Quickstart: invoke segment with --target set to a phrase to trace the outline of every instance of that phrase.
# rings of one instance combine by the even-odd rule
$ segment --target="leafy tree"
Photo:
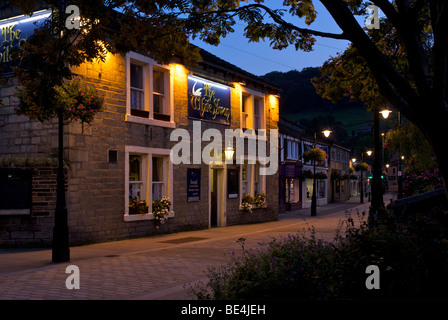
[[[417,172],[422,172],[426,170],[430,170],[435,169],[435,164],[431,148],[427,141],[419,129],[414,125],[408,121],[404,121],[400,128],[396,128],[390,131],[386,135],[386,145],[393,151],[400,150],[400,154],[404,156],[407,165]]]
[[[283,8],[272,9],[261,0],[243,4],[237,1],[208,0],[210,1],[192,1],[187,20],[187,25],[192,26],[201,39],[211,44],[219,44],[219,39],[234,31],[233,27],[238,19],[246,24],[245,35],[252,43],[267,39],[273,48],[280,50],[292,45],[298,50],[311,51],[316,37],[325,37],[349,41],[351,45],[344,54],[333,59],[336,66],[336,61],[345,62],[347,58],[351,59],[346,71],[335,67],[336,72],[341,72],[340,77],[352,80],[353,87],[336,85],[334,91],[330,96],[343,96],[347,88],[353,93],[371,106],[386,103],[392,106],[418,127],[429,142],[437,159],[446,191],[448,179],[448,155],[445,151],[444,143],[448,140],[448,133],[445,129],[448,119],[447,84],[448,26],[448,9],[444,0],[376,0],[375,5],[379,7],[387,18],[381,21],[380,29],[365,30],[355,17],[366,15],[366,8],[372,2],[359,0],[320,0],[343,32],[337,33],[314,30],[310,26],[318,16],[312,0],[283,0]],[[302,27],[300,23],[291,23],[289,18],[303,18],[307,27]],[[207,25],[203,31],[200,26],[201,21]],[[286,10],[290,15],[285,19]]]

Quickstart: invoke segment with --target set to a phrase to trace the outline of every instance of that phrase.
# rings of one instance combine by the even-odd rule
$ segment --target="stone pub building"
[[[108,241],[149,236],[157,234],[274,220],[278,218],[278,174],[275,170],[279,160],[270,161],[271,136],[278,129],[279,113],[278,107],[279,89],[255,76],[202,50],[203,61],[194,67],[187,67],[175,59],[167,65],[159,65],[148,52],[134,51],[123,56],[108,54],[106,62],[86,63],[72,71],[89,85],[94,86],[105,99],[103,112],[98,113],[90,126],[74,122],[64,127],[64,158],[66,177],[66,194],[71,245]],[[16,114],[13,109],[19,104],[14,94],[17,82],[13,74],[8,74],[7,85],[1,87],[0,126],[0,246],[47,246],[51,244],[56,194],[58,131],[57,120],[41,123]],[[149,204],[164,197],[171,201],[168,220],[157,229],[150,204],[147,212],[135,213],[128,207],[132,200],[143,201]],[[253,195],[266,194],[266,204],[246,214],[241,205],[245,194]],[[244,133],[244,147],[242,152],[236,148],[236,136],[232,137],[230,146],[235,151],[231,160],[224,160],[225,150],[229,145],[225,137],[227,131]],[[1,27],[25,30],[30,20],[22,22],[23,16],[0,20]],[[250,152],[249,141],[258,141],[256,153]],[[43,9],[33,15],[37,20],[49,13]],[[258,153],[258,145],[265,143],[267,154]],[[271,174],[262,174],[262,169],[271,166]]]

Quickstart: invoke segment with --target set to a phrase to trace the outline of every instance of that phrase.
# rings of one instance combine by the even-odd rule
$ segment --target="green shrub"
[[[447,298],[446,288],[448,283],[448,251],[444,221],[433,219],[426,221],[404,225],[389,214],[386,219],[381,220],[375,230],[368,229],[364,215],[358,215],[360,227],[355,227],[354,218],[348,217],[345,222],[346,228],[344,233],[339,231],[333,242],[323,242],[316,238],[313,231],[309,237],[297,234],[278,239],[272,239],[263,249],[244,249],[244,239],[239,240],[243,246],[242,255],[232,254],[228,263],[222,266],[209,268],[207,274],[209,281],[190,287],[189,291],[199,299],[334,299],[411,298]],[[370,265],[377,265],[380,271],[380,290],[367,290],[365,283],[367,278],[366,269]],[[446,214],[442,212],[442,216],[446,221]]]

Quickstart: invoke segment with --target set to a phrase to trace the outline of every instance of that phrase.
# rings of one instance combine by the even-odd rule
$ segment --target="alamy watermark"
[[[369,14],[365,21],[365,25],[367,28],[368,29],[379,29],[380,27],[379,14],[379,8],[375,5],[369,5],[366,9],[366,14]]]
[[[80,289],[80,271],[78,266],[74,265],[70,265],[66,267],[65,273],[70,274],[67,278],[65,282],[66,287],[68,290],[79,289]]]
[[[176,165],[179,164],[224,164],[243,164],[246,160],[248,164],[254,164],[258,162],[260,165],[260,175],[273,175],[277,173],[278,167],[278,129],[270,129],[268,138],[266,129],[257,130],[257,134],[251,129],[244,130],[240,129],[225,129],[224,141],[220,130],[213,128],[206,129],[202,134],[201,121],[193,121],[192,138],[189,130],[179,128],[175,129],[171,132],[170,141],[179,141],[171,150],[170,155],[171,162]],[[230,148],[234,151],[234,155],[230,160],[222,156],[226,148]],[[202,142],[210,142],[205,146],[202,150]],[[245,140],[247,140],[247,152],[245,155]],[[267,153],[269,143],[269,156]]]

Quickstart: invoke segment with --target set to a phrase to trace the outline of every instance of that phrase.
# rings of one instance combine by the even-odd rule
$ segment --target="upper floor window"
[[[242,109],[241,118],[241,125],[242,129],[254,129],[256,134],[260,134],[258,130],[262,129],[266,129],[265,118],[265,111],[264,94],[252,90],[246,89],[242,94],[242,104],[241,111]]]
[[[126,56],[127,94],[127,115],[126,120],[145,124],[175,127],[174,121],[172,97],[171,70],[169,66],[158,65],[150,58],[134,52],[130,52]]]

